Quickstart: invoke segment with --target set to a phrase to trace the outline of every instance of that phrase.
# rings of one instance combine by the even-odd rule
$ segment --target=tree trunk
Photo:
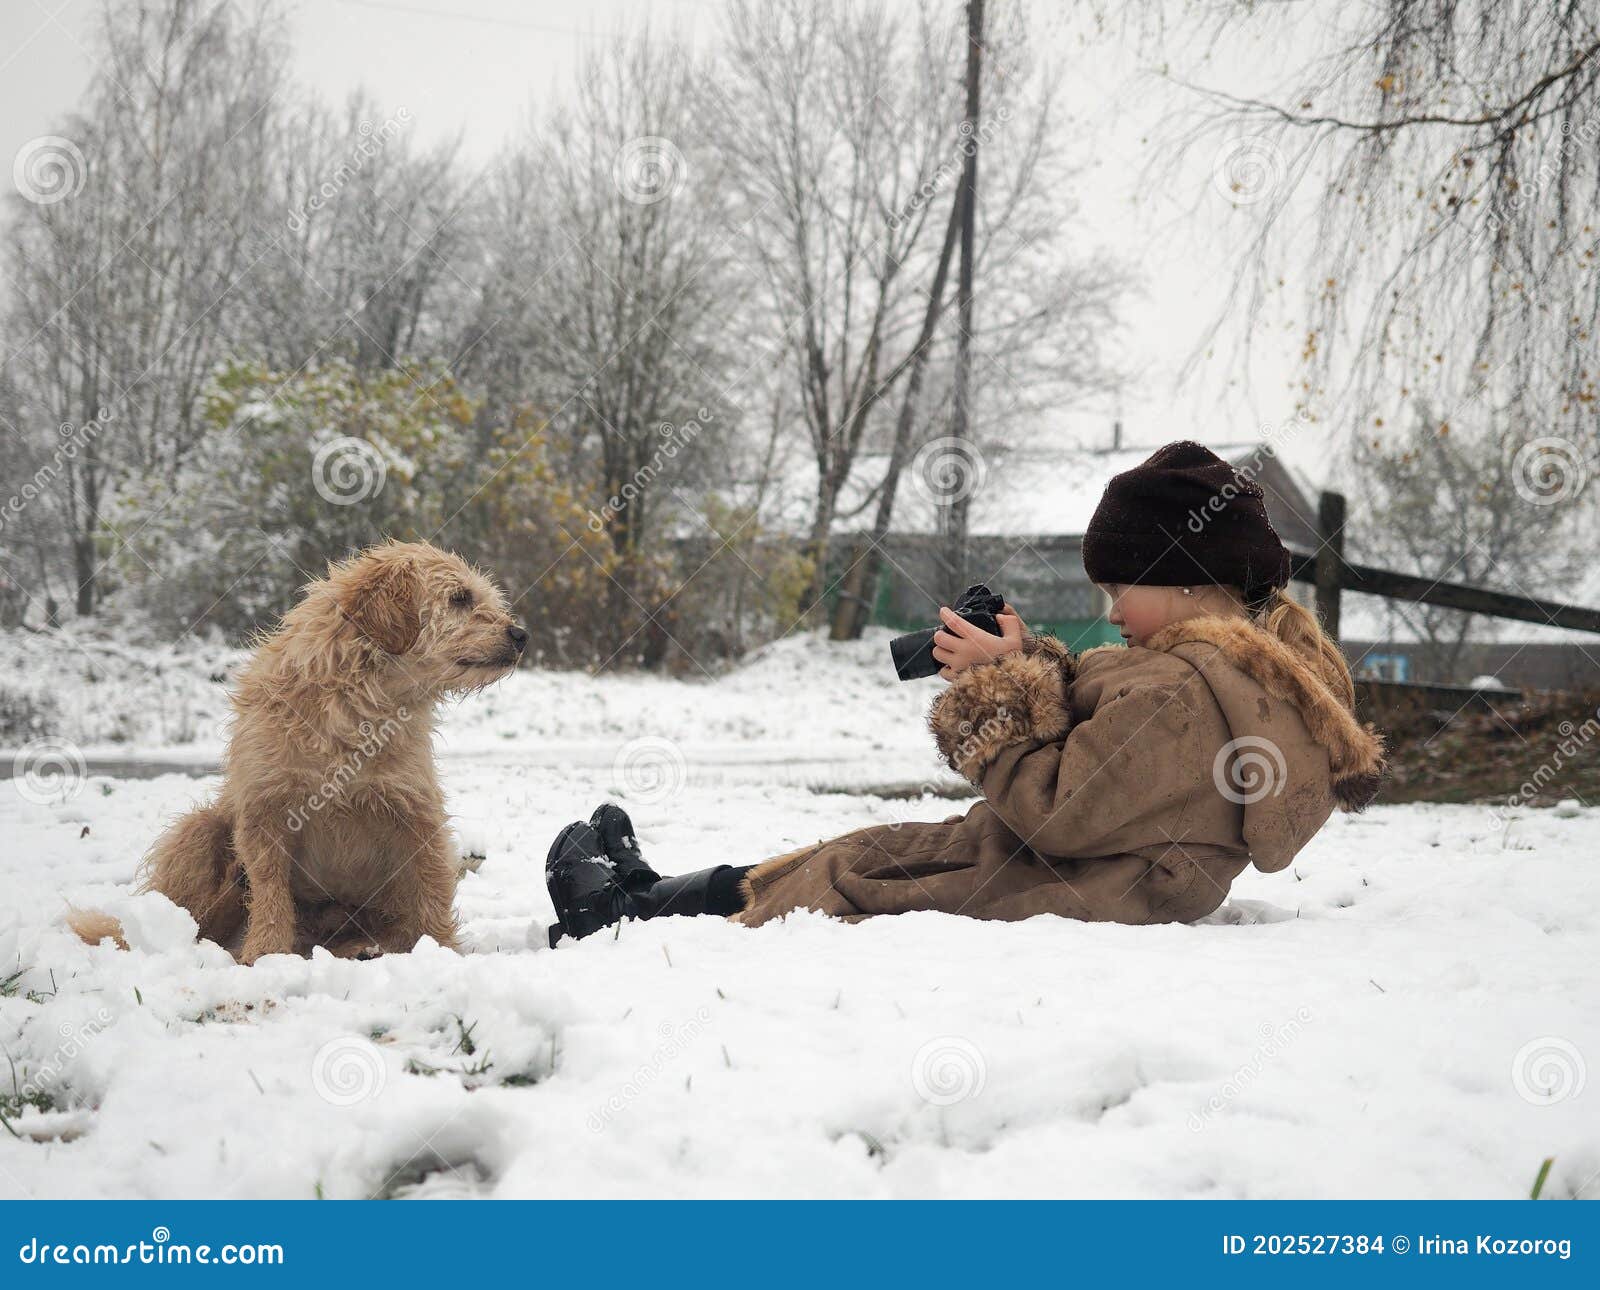
[[[960,203],[962,210],[960,267],[957,293],[959,322],[952,410],[952,439],[970,443],[971,355],[974,324],[973,307],[973,267],[980,105],[980,80],[985,0],[967,0],[968,35],[964,132],[968,148],[960,182]],[[943,507],[945,593],[954,599],[967,580],[967,533],[970,490],[966,476],[961,476],[956,493]]]
[[[72,546],[76,592],[76,611],[79,617],[90,617],[96,610],[98,599],[98,563],[96,556],[95,539],[98,532],[100,483],[96,475],[98,462],[92,439],[83,466],[83,504],[77,527],[72,538]]]
[[[827,560],[829,555],[831,530],[837,503],[837,485],[828,473],[824,472],[819,481],[818,495],[811,532],[806,545],[806,554],[813,562],[812,578],[806,593],[801,617],[815,621],[827,588]]]
[[[96,569],[94,540],[92,533],[75,535],[72,542],[76,590],[76,612],[81,618],[93,615],[96,602]]]
[[[872,531],[865,551],[858,551],[840,593],[830,635],[833,640],[857,640],[867,624],[877,598],[882,561],[881,548],[888,535],[899,481],[910,445],[914,420],[932,341],[942,311],[949,269],[959,231],[963,226],[962,197],[959,192],[954,199],[921,330],[912,354],[907,386],[897,420],[892,449],[878,501]]]

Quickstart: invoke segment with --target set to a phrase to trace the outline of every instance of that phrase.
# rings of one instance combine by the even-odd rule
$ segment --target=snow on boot
[[[548,852],[546,868],[547,886],[558,921],[549,928],[549,943],[552,949],[563,934],[579,940],[619,921],[630,912],[629,898],[596,830],[588,823],[580,821],[567,825],[557,836]]]
[[[553,948],[563,934],[578,940],[630,917],[641,919],[673,915],[732,914],[741,907],[737,884],[748,868],[720,865],[687,874],[661,878],[643,862],[632,839],[631,821],[620,807],[607,803],[594,816],[619,842],[620,863],[606,852],[605,837],[594,821],[569,823],[556,838],[547,857],[547,884],[558,921],[548,929],[548,943]],[[624,875],[623,865],[631,863],[631,870]]]
[[[599,837],[605,854],[611,861],[624,887],[631,893],[639,891],[660,880],[660,876],[644,861],[630,817],[618,804],[607,802],[596,808],[590,819],[589,823]]]

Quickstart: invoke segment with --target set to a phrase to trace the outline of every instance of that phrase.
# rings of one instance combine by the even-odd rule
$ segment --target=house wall
[[[1492,675],[1509,687],[1521,689],[1592,689],[1600,687],[1600,634],[1590,643],[1541,642],[1537,643],[1493,642],[1469,643],[1463,650],[1461,667],[1455,676],[1433,675],[1424,656],[1413,643],[1345,639],[1340,644],[1355,674],[1426,684],[1465,685],[1480,675]]]
[[[1119,632],[1106,621],[1109,599],[1087,579],[1082,563],[1079,537],[1027,538],[982,537],[970,540],[968,581],[984,582],[1014,605],[1032,627],[1052,632],[1076,649],[1120,640]],[[939,541],[931,537],[892,536],[883,544],[885,558],[872,623],[906,631],[934,623],[940,605],[950,603],[966,584],[948,589],[942,570]],[[1314,588],[1293,582],[1288,593],[1307,607],[1314,603]]]
[[[1013,604],[1034,628],[1051,631],[1078,649],[1120,638],[1104,619],[1105,597],[1088,581],[1082,566],[1080,541],[1076,538],[977,537],[970,540],[968,581],[983,581]],[[893,535],[884,542],[884,566],[872,622],[903,631],[935,624],[939,606],[947,603],[964,588],[949,587],[942,567],[940,539],[931,536]]]
[[[883,544],[885,560],[872,622],[905,631],[934,623],[939,605],[950,602],[967,582],[982,581],[1004,595],[1033,626],[1053,632],[1077,649],[1121,639],[1104,617],[1110,604],[1083,572],[1080,535],[981,535],[969,539],[969,567],[962,585],[952,586],[941,565],[941,538],[929,535],[893,534]],[[1270,450],[1235,459],[1262,487],[1267,514],[1284,543],[1311,552],[1318,546],[1315,500],[1308,499],[1278,458]],[[1312,588],[1291,584],[1291,594],[1303,604],[1314,602]],[[841,569],[851,545],[848,538],[835,544]]]

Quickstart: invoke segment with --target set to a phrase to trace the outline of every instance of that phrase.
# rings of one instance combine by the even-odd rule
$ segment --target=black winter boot
[[[548,940],[552,949],[563,934],[579,940],[629,917],[643,919],[670,915],[733,914],[743,907],[737,888],[747,867],[722,865],[687,874],[661,878],[640,861],[626,877],[604,849],[601,833],[590,823],[574,822],[559,833],[547,857],[547,884],[558,921],[549,929]],[[620,808],[612,808],[625,823],[627,818]]]
[[[634,916],[642,918],[676,915],[697,915],[710,912],[730,912],[714,908],[714,889],[718,884],[719,876],[731,871],[731,866],[723,865],[682,875],[660,878],[647,888],[630,896],[637,911]]]
[[[607,802],[596,808],[590,819],[589,823],[599,837],[605,854],[611,861],[624,887],[632,893],[660,880],[660,876],[643,859],[631,819],[618,804]]]
[[[593,826],[581,821],[567,825],[556,837],[546,858],[547,887],[558,920],[548,930],[549,943],[552,948],[563,934],[580,939],[615,923],[627,914],[628,895]]]

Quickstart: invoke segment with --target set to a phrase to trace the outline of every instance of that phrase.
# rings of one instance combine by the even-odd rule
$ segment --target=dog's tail
[[[69,905],[66,920],[67,924],[87,945],[97,945],[107,938],[111,939],[120,950],[128,949],[121,922],[116,917],[99,911],[85,910]]]
[[[214,805],[195,808],[174,822],[158,839],[141,864],[137,892],[157,892],[188,911],[196,919],[200,936],[226,946],[245,923],[244,887],[238,873],[232,845],[232,830],[228,818]],[[82,940],[94,946],[109,936],[120,949],[128,949],[124,928],[118,918],[103,912],[80,909],[69,905],[66,921]]]

